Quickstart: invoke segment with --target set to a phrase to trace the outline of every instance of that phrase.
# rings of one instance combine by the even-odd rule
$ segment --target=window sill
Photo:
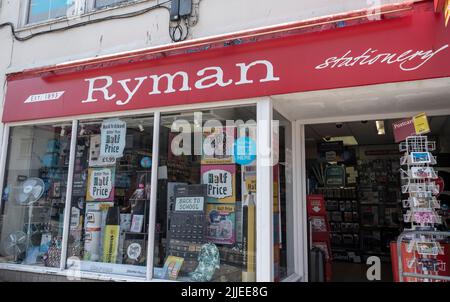
[[[6,270],[22,272],[39,274],[66,277],[74,279],[74,275],[72,271],[68,270],[61,270],[57,268],[44,267],[36,266],[28,266],[17,264],[4,263],[0,263],[0,270]],[[142,278],[122,276],[114,275],[85,272],[81,271],[79,277],[82,279],[88,279],[100,281],[123,282],[148,282],[148,280]],[[166,280],[149,280],[154,282],[163,281],[168,281]]]
[[[302,282],[303,280],[302,276],[299,275],[295,273],[294,273],[289,276],[281,280],[281,282]]]
[[[28,31],[32,31],[34,33],[50,29],[54,25],[61,25],[56,28],[63,28],[66,26],[74,24],[81,22],[100,19],[104,17],[103,14],[109,16],[112,14],[108,14],[125,8],[138,6],[148,2],[156,2],[156,5],[162,1],[156,0],[136,0],[136,1],[121,3],[113,6],[109,6],[97,9],[95,8],[85,13],[78,15],[67,17],[69,16],[64,16],[39,22],[32,23],[26,24],[16,29],[16,32],[19,33]],[[62,24],[66,23],[66,25]]]

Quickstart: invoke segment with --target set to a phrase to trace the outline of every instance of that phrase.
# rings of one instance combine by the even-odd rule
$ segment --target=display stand
[[[310,224],[310,240],[311,244],[310,248],[316,247],[320,249],[324,252],[325,256],[324,272],[326,281],[331,281],[332,273],[332,255],[331,251],[330,230],[330,226],[328,221],[326,212],[324,196],[319,194],[315,195],[307,195],[307,206],[308,220]]]
[[[416,282],[418,281],[433,282],[439,280],[432,276],[439,276],[445,269],[446,264],[439,255],[445,254],[438,237],[433,232],[437,231],[436,226],[441,223],[441,219],[436,210],[440,208],[440,204],[436,197],[439,194],[440,188],[435,182],[437,175],[432,166],[437,163],[431,152],[435,150],[435,142],[429,142],[427,136],[409,136],[405,141],[400,144],[400,151],[405,153],[400,160],[401,167],[402,193],[408,197],[403,200],[403,206],[406,211],[404,215],[404,222],[410,224],[409,228],[404,230],[409,234],[404,233],[400,236],[406,239],[406,243],[401,243],[401,254],[396,253],[399,259],[393,259],[393,263],[401,262],[403,265],[403,270],[408,273],[424,275],[429,275],[431,278],[420,278],[412,277],[402,278],[402,281]],[[394,268],[394,275],[398,275],[395,266]]]

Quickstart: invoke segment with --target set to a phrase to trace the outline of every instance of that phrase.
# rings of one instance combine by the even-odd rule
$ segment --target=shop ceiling
[[[274,108],[291,121],[298,120],[305,124],[333,123],[337,122],[385,119],[397,119],[401,117],[408,117],[421,112],[426,112],[428,116],[450,114],[450,78],[434,79],[375,85],[317,91],[272,96]]]
[[[379,145],[392,144],[395,142],[392,129],[392,119],[385,119],[384,122],[386,131],[384,135],[378,135],[375,121],[365,121],[345,122],[341,124],[332,123],[322,124],[313,124],[305,127],[305,133],[306,141],[315,144],[327,137],[331,137],[354,136],[359,145]],[[450,135],[450,118],[447,116],[433,116],[429,118],[429,122],[431,131],[430,135]]]

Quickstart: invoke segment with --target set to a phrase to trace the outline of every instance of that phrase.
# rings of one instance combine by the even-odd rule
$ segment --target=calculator
[[[206,221],[205,211],[207,196],[207,185],[189,185],[181,184],[174,187],[174,203],[169,215],[168,243],[167,250],[167,255],[175,256],[183,258],[184,262],[181,271],[189,272],[194,270],[198,264],[198,255],[202,245],[206,243],[205,239]]]

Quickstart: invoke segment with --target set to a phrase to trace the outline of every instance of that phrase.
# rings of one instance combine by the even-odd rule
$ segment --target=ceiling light
[[[326,142],[331,142],[342,141],[344,146],[351,146],[358,145],[358,143],[355,137],[353,136],[341,136],[331,137],[327,136],[322,139]]]
[[[379,135],[385,135],[385,128],[384,121],[376,121],[376,126],[378,134]]]
[[[142,124],[140,124],[138,125],[140,132],[144,132],[144,128]]]
[[[60,135],[61,137],[65,136],[66,131],[65,127],[61,127]]]

